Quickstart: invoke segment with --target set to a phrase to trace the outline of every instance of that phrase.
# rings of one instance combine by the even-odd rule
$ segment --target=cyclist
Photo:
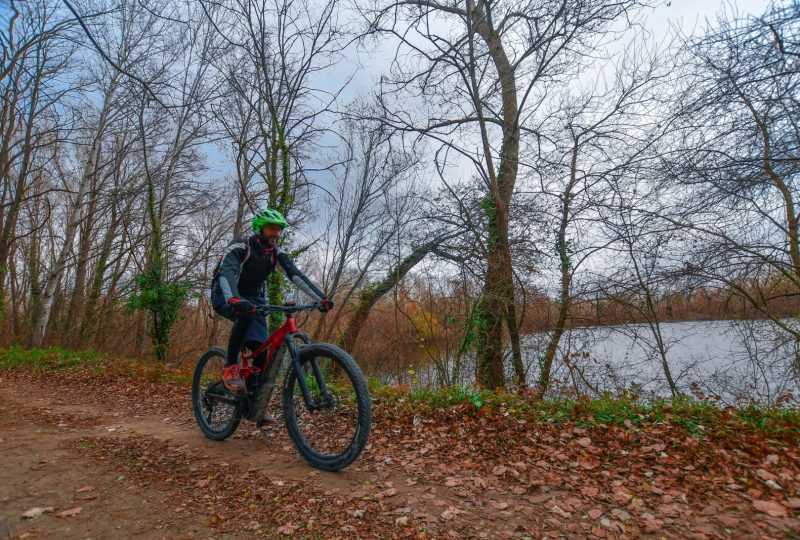
[[[250,225],[254,234],[245,239],[235,239],[229,245],[214,273],[211,290],[211,303],[216,312],[234,322],[228,342],[226,364],[223,370],[223,381],[226,388],[233,391],[244,391],[245,385],[236,360],[243,344],[253,349],[268,339],[267,317],[257,312],[257,307],[266,305],[265,285],[272,272],[279,269],[300,289],[320,304],[320,309],[327,312],[333,308],[333,302],[300,271],[286,252],[280,249],[277,244],[281,233],[288,224],[281,213],[273,209],[263,209],[255,212]],[[262,365],[266,351],[256,359],[256,365]]]

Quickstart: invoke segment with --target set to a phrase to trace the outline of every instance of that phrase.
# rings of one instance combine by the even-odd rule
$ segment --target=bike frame
[[[298,331],[297,325],[293,314],[288,314],[285,323],[279,329],[274,332],[257,348],[253,351],[241,350],[242,364],[240,370],[243,378],[246,379],[253,373],[259,371],[259,368],[251,364],[252,360],[263,352],[268,349],[268,353],[263,368],[265,372],[274,357],[280,345],[285,342],[292,342]]]
[[[329,392],[323,375],[315,357],[311,361],[311,366],[323,399],[318,401],[311,398],[300,363],[298,347],[294,338],[299,336],[307,345],[309,341],[307,336],[299,332],[294,313],[301,310],[315,307],[314,305],[302,306],[295,306],[290,304],[283,306],[285,310],[277,310],[286,313],[286,320],[284,324],[269,336],[270,337],[252,352],[241,351],[242,363],[240,370],[242,377],[246,380],[253,374],[262,371],[257,367],[251,364],[252,360],[266,350],[269,350],[263,366],[263,371],[266,372],[281,344],[285,343],[291,359],[304,400],[308,408],[312,410],[317,410],[331,405],[332,398]]]

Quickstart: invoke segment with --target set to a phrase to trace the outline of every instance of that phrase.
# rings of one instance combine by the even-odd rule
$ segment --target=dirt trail
[[[462,501],[429,484],[417,482],[401,472],[366,461],[337,473],[329,473],[312,469],[297,455],[279,423],[257,430],[252,423],[243,422],[236,434],[224,442],[209,441],[200,433],[189,410],[191,405],[187,398],[186,410],[155,414],[125,409],[126,402],[117,396],[87,394],[85,389],[68,385],[53,387],[26,384],[24,377],[0,373],[0,446],[5,466],[0,471],[0,538],[192,538],[196,537],[233,538],[250,536],[213,527],[217,520],[213,512],[185,512],[174,502],[175,491],[153,482],[132,481],[116,460],[93,456],[87,450],[94,440],[104,441],[112,447],[132,446],[133,441],[162,442],[172,448],[187,452],[208,467],[219,468],[234,475],[251,475],[257,472],[275,486],[290,483],[330,497],[345,495],[349,498],[381,499],[391,497],[393,506],[403,511],[389,516],[389,523],[412,511],[408,504],[429,506],[431,499],[439,513]],[[23,513],[35,507],[55,509],[32,519],[23,519]],[[60,512],[80,507],[82,511],[71,517],[57,517]],[[417,512],[417,516],[433,524],[437,519],[430,514]],[[490,537],[488,530],[480,537]],[[285,535],[293,530],[280,531]]]
[[[155,487],[138,488],[128,482],[125,475],[108,464],[103,464],[81,455],[80,448],[71,444],[88,431],[78,423],[59,422],[57,414],[49,421],[40,415],[31,414],[32,408],[42,404],[42,399],[23,400],[5,389],[0,396],[0,453],[4,457],[0,473],[0,538],[115,538],[126,537],[149,538],[178,538],[209,537],[213,532],[204,525],[205,520],[161,512],[164,501],[169,499],[170,494]],[[23,513],[37,507],[54,509],[32,519],[22,519]],[[57,517],[59,513],[81,507],[80,512],[71,517]],[[86,407],[81,411],[72,410],[70,419],[81,419]],[[64,404],[51,409],[69,406]]]
[[[795,471],[797,449],[762,444],[750,455],[695,440],[669,425],[646,430],[613,426],[599,430],[485,418],[465,410],[445,412],[437,420],[377,409],[370,446],[345,472],[327,473],[315,470],[300,460],[279,422],[259,429],[244,421],[235,435],[222,443],[205,439],[195,425],[186,385],[152,382],[131,377],[77,372],[45,373],[0,371],[0,449],[4,465],[0,470],[0,538],[432,538],[799,538],[800,474]],[[22,514],[34,507],[54,509],[32,519],[23,519]],[[72,510],[73,516],[59,517],[59,513]]]

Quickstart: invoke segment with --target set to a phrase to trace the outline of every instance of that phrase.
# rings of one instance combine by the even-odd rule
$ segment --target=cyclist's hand
[[[328,312],[332,310],[334,306],[334,302],[326,297],[321,300],[318,305],[319,306],[319,310],[323,312]]]
[[[235,316],[239,317],[252,315],[256,313],[256,306],[250,302],[244,299],[237,297],[233,297],[228,300],[228,304],[231,308]]]

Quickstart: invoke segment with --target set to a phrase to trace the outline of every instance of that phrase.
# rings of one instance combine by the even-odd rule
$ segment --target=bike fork
[[[323,375],[315,356],[310,359],[312,370],[322,397],[322,401],[312,400],[300,362],[299,350],[294,341],[293,336],[288,336],[286,341],[288,350],[290,354],[293,366],[306,406],[311,410],[318,410],[331,405],[332,400]]]

